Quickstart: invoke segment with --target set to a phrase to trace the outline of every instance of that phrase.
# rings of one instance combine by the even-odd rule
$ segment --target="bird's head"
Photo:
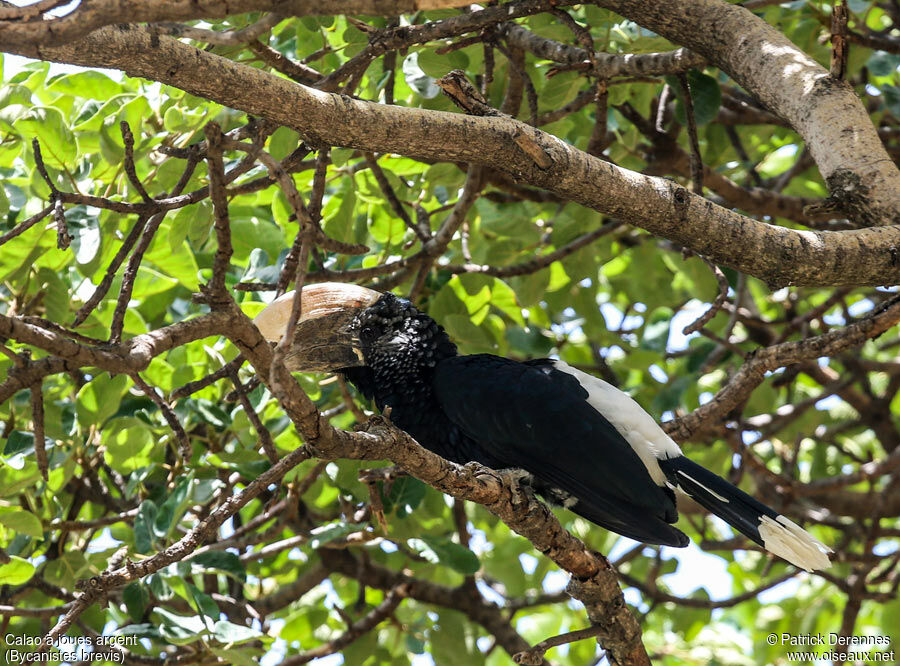
[[[399,364],[432,365],[441,358],[455,354],[456,350],[440,326],[406,300],[389,293],[382,293],[356,285],[341,283],[321,283],[303,287],[301,295],[301,314],[286,359],[286,365],[291,371],[326,372],[361,366],[377,366],[381,362],[389,363],[395,367]],[[280,341],[286,330],[292,307],[294,291],[281,296],[268,306],[253,321],[268,341]]]

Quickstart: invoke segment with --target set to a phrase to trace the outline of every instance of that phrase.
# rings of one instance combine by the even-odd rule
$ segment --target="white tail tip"
[[[780,515],[774,520],[767,516],[760,517],[759,532],[766,549],[807,572],[829,568],[831,564],[828,553],[834,552],[799,526],[784,516]]]

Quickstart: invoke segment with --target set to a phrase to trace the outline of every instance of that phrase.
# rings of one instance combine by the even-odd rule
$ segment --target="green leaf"
[[[297,146],[299,142],[299,135],[296,131],[284,126],[280,126],[272,135],[269,140],[269,152],[275,159],[280,161],[289,155]]]
[[[148,591],[142,582],[137,581],[129,584],[123,589],[122,596],[130,618],[135,622],[139,622],[143,617],[145,611],[150,599]]]
[[[439,78],[456,69],[460,69],[465,70],[469,64],[469,58],[462,50],[456,50],[444,55],[437,54],[434,49],[424,49],[418,53],[417,64],[425,74],[435,79]]]
[[[214,625],[212,631],[213,636],[221,642],[228,644],[237,644],[259,638],[263,634],[254,629],[222,620],[218,620]]]
[[[712,352],[717,346],[715,342],[707,338],[700,338],[692,341],[689,347],[691,351],[687,358],[686,369],[690,375],[695,373],[701,368],[703,364]]]
[[[21,134],[37,138],[41,146],[41,153],[46,164],[51,167],[59,169],[69,166],[74,166],[78,153],[78,144],[75,136],[68,127],[63,115],[58,109],[51,107],[33,107],[16,121],[16,128]]]
[[[336,522],[314,529],[309,533],[312,537],[309,542],[310,548],[315,549],[321,547],[323,544],[328,543],[364,529],[364,525],[352,523]]]
[[[186,245],[182,244],[173,251],[169,238],[171,222],[163,223],[153,242],[150,249],[145,255],[145,259],[155,265],[161,272],[178,280],[183,286],[192,291],[199,291],[198,266],[194,255]],[[203,205],[195,208],[203,209]]]
[[[90,263],[96,256],[101,246],[101,231],[97,217],[90,215],[84,215],[79,218],[80,224],[70,224],[69,228],[72,235],[72,248],[77,263],[82,265]]]
[[[102,437],[105,448],[104,456],[107,463],[118,472],[129,473],[147,465],[150,461],[150,456],[156,444],[151,432],[146,426],[146,423],[135,417],[123,417],[110,420],[103,431]]]
[[[156,504],[151,499],[146,499],[141,504],[134,522],[135,551],[142,554],[150,552],[153,546],[155,539],[154,526],[158,512]]]
[[[889,85],[882,87],[882,94],[887,108],[895,117],[900,118],[900,87]]]
[[[402,476],[394,481],[391,485],[390,490],[387,494],[381,493],[385,512],[390,512],[396,508],[398,517],[404,517],[414,511],[420,504],[426,493],[426,485],[417,479],[409,476]]]
[[[262,649],[249,647],[238,649],[232,648],[226,649],[209,646],[209,651],[220,658],[224,663],[231,664],[238,666],[258,666],[259,660],[265,653]]]
[[[103,73],[95,71],[86,71],[61,76],[53,81],[47,88],[48,92],[100,100],[107,99],[123,92],[121,84],[117,83]]]
[[[690,70],[687,74],[688,85],[690,92],[694,110],[695,121],[697,125],[705,125],[715,119],[721,105],[722,96],[720,87],[716,79],[697,70]],[[676,117],[681,123],[686,123],[684,92],[678,78],[668,74],[666,80],[675,92],[679,102],[676,112]]]
[[[456,343],[464,347],[468,353],[489,352],[493,350],[496,345],[494,338],[483,328],[475,325],[468,315],[457,315],[453,314],[445,317],[442,323]]]
[[[69,551],[60,557],[45,564],[42,571],[44,578],[49,582],[55,585],[68,588],[72,588],[81,575],[89,566],[88,562],[84,554],[80,551]]]
[[[900,65],[900,55],[881,51],[874,51],[870,57],[867,63],[870,73],[875,76],[889,76],[895,73]]]
[[[176,645],[186,645],[201,639],[209,633],[207,628],[202,618],[198,616],[187,617],[175,614],[163,608],[158,607],[154,609],[154,613],[161,618],[159,630],[163,638]]]
[[[436,97],[440,93],[440,89],[435,83],[435,79],[429,76],[418,65],[419,52],[412,52],[403,60],[402,69],[406,83],[423,97],[429,99]]]
[[[22,558],[15,556],[11,556],[9,563],[0,565],[0,585],[20,585],[28,581],[33,575],[35,571],[35,567],[28,561]]]
[[[53,321],[63,321],[70,310],[71,300],[67,285],[55,270],[42,266],[38,272],[38,276],[44,286],[46,313],[47,318]]]
[[[106,373],[101,373],[79,390],[76,403],[76,410],[79,422],[86,427],[93,425],[100,425],[117,411],[122,397],[126,391],[128,379],[125,375],[118,375],[111,377]]]
[[[3,453],[6,456],[11,456],[22,452],[33,451],[34,447],[34,436],[33,432],[26,432],[15,430],[10,432]]]
[[[194,565],[198,565],[202,570],[216,570],[231,576],[241,581],[246,580],[246,573],[245,568],[239,557],[235,554],[227,551],[214,550],[201,553],[189,559],[188,562]]]
[[[0,90],[0,120],[10,123],[19,117],[6,117],[7,112],[12,109],[9,107],[17,107],[23,112],[27,110],[32,104],[32,91],[23,85],[5,85]]]
[[[643,336],[640,344],[641,348],[661,353],[665,352],[669,336],[670,326],[673,313],[672,309],[667,307],[661,307],[654,310],[650,315],[644,330]]]
[[[147,623],[140,624],[132,624],[119,628],[116,635],[131,636],[135,636],[157,640],[161,639],[161,635],[159,629],[154,625]]]
[[[356,199],[355,188],[352,187],[352,181],[348,178],[342,180],[340,190],[329,198],[323,209],[323,230],[331,237],[346,242],[352,241],[352,237]]]
[[[16,509],[6,509],[0,512],[0,523],[18,533],[37,538],[40,538],[43,534],[43,528],[40,520],[33,514],[27,511]]]
[[[154,523],[154,532],[161,536],[171,534],[190,504],[189,498],[190,490],[195,475],[191,471],[187,476],[180,479],[173,490],[160,507]]]
[[[653,400],[652,404],[652,408],[655,413],[660,414],[667,411],[671,411],[682,405],[682,397],[687,390],[694,384],[694,378],[687,376],[682,376],[676,378],[660,390]]]
[[[255,210],[242,215],[232,207],[231,227],[235,258],[243,261],[247,259],[254,248],[260,248],[266,251],[270,257],[277,257],[284,246],[284,239],[283,232],[273,223],[268,215],[258,215]]]
[[[447,538],[425,536],[408,540],[408,546],[419,552],[424,558],[430,562],[447,566],[465,575],[472,575],[480,569],[480,563],[477,556],[470,550],[454,542]]]
[[[536,304],[545,293],[550,282],[550,270],[543,269],[538,272],[523,276],[517,276],[512,278],[507,281],[512,288],[516,295],[519,305],[523,307],[528,307]]]
[[[540,104],[542,109],[558,109],[574,99],[577,95],[584,80],[575,72],[563,72],[553,76],[546,80],[539,96]]]
[[[194,584],[186,583],[186,587],[191,597],[192,607],[200,614],[213,620],[218,620],[220,614],[220,610],[211,596],[201,591]]]

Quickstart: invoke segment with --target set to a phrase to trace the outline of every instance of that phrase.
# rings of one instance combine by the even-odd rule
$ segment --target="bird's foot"
[[[381,414],[375,414],[371,416],[363,423],[358,424],[353,428],[357,431],[370,432],[385,428],[391,429],[394,426],[390,418],[391,412],[391,407],[387,405]]]
[[[510,485],[513,502],[518,503],[528,498],[533,495],[533,484],[534,478],[532,474],[523,469],[515,468],[507,468],[499,472],[501,478]]]

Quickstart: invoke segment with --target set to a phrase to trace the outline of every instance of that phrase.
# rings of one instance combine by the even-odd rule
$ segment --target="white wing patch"
[[[644,464],[654,482],[661,486],[666,485],[666,478],[657,461],[684,455],[679,446],[662,430],[653,417],[646,412],[639,404],[626,394],[605,381],[571,367],[563,361],[556,360],[552,362],[556,369],[573,376],[588,393],[588,403],[606,418],[631,446]]]

